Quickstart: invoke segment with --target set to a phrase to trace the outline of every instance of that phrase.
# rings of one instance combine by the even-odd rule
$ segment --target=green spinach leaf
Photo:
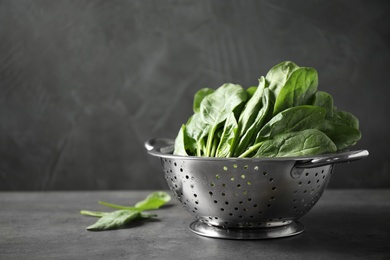
[[[98,203],[113,208],[120,209],[112,212],[89,211],[85,210],[81,210],[80,213],[87,216],[99,217],[99,219],[96,223],[92,225],[87,227],[87,230],[95,231],[99,231],[115,229],[120,228],[133,221],[148,218],[155,217],[158,215],[143,211],[148,210],[154,210],[159,208],[165,204],[170,201],[171,197],[168,193],[160,191],[149,194],[144,200],[140,201],[133,206],[124,206],[101,201]]]
[[[317,90],[318,84],[318,76],[316,70],[312,68],[301,67],[292,72],[290,76],[287,80],[285,84],[281,89],[276,99],[274,109],[274,115],[288,108],[296,106],[312,104],[313,100],[313,96]]]
[[[295,132],[307,129],[318,128],[324,122],[326,110],[324,108],[315,106],[303,105],[305,106],[298,106],[289,108],[281,112],[276,115],[259,131],[256,139],[256,143],[272,137],[279,134],[291,132]]]
[[[269,84],[269,89],[273,92],[275,99],[279,94],[280,90],[284,87],[288,79],[295,70],[299,69],[299,66],[294,63],[290,61],[285,61],[287,62],[282,62],[276,65],[270,69],[265,78]]]
[[[185,130],[186,132],[186,125],[183,124],[175,140],[174,150],[174,154],[178,155],[187,156],[188,156],[187,150],[190,142],[185,140],[187,137]]]
[[[136,203],[134,207],[137,209],[142,211],[147,210],[152,210],[160,208],[162,206],[171,200],[171,196],[168,193],[159,191],[160,192],[155,192],[148,195],[145,199],[141,201]]]
[[[233,151],[232,150],[233,145],[236,134],[238,128],[238,124],[234,114],[232,111],[226,120],[219,144],[216,151],[216,157],[230,157]]]
[[[310,129],[302,131],[285,133],[277,135],[270,139],[264,141],[256,145],[257,151],[254,157],[286,157],[303,156],[307,156],[325,153],[332,153],[337,151],[337,147],[327,135],[320,131],[316,129]]]
[[[136,210],[118,210],[104,215],[94,224],[87,227],[86,229],[92,231],[98,231],[105,230],[116,229],[123,226],[140,217],[140,212]]]
[[[255,142],[256,136],[257,134],[264,125],[264,123],[268,121],[270,116],[272,115],[272,111],[273,103],[272,96],[270,90],[268,88],[264,89],[264,90],[261,102],[262,107],[258,111],[255,119],[248,129],[244,132],[240,138],[238,145],[234,148],[234,155],[237,156],[241,155],[245,150]]]
[[[317,91],[314,96],[314,100],[313,105],[316,106],[322,107],[326,109],[326,118],[328,119],[333,117],[333,113],[334,107],[333,97],[329,94],[323,91]]]
[[[354,127],[348,125],[342,124],[329,120],[325,120],[323,124],[320,129],[322,131],[336,144],[337,148],[337,150],[343,150],[346,148],[356,144],[361,138],[361,132],[357,129]]]
[[[234,112],[236,108],[240,107],[247,99],[247,92],[239,85],[227,83],[218,88],[217,90],[203,99],[200,105],[200,112],[201,118],[209,127],[206,145],[205,156],[210,156],[214,135],[220,125],[224,122],[231,112]]]
[[[200,111],[200,105],[203,99],[210,94],[211,94],[215,91],[213,89],[207,88],[203,88],[196,92],[195,96],[194,94],[193,110],[195,113]]]

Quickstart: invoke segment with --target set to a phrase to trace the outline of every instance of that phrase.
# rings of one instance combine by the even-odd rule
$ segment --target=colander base
[[[197,220],[190,224],[190,230],[198,235],[214,238],[227,239],[267,239],[287,237],[297,235],[304,231],[304,225],[297,221],[293,221],[289,224],[283,226],[275,227],[253,228],[225,228],[209,225]]]

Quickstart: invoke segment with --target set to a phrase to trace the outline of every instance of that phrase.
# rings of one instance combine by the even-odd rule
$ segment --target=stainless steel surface
[[[296,228],[289,229],[285,228],[284,232],[276,233],[271,236],[266,235],[273,227],[289,227],[310,210],[318,201],[325,189],[330,179],[335,162],[345,162],[362,158],[368,155],[368,151],[347,152],[311,157],[277,158],[231,158],[189,157],[172,155],[173,140],[159,138],[146,141],[145,146],[149,153],[160,158],[167,183],[176,198],[181,202],[185,209],[203,224],[202,228],[194,229],[200,225],[191,225],[191,229],[196,233],[211,237],[221,237],[221,232],[215,232],[215,227],[227,230],[233,234],[240,234],[238,238],[253,239],[253,232],[265,234],[256,236],[271,238],[289,236],[302,233],[303,225],[298,233]],[[206,224],[211,228],[204,228]]]
[[[203,236],[210,237],[225,239],[243,239],[247,240],[252,239],[265,239],[285,237],[297,235],[304,231],[304,227],[301,223],[294,221],[289,224],[281,226],[275,227],[243,229],[237,228],[226,228],[210,225],[204,223],[198,220],[190,224],[190,230],[196,234]]]

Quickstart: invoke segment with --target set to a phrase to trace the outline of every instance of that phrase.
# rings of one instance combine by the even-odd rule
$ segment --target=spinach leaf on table
[[[99,204],[113,208],[118,209],[118,210],[111,212],[104,212],[81,210],[80,213],[88,216],[99,217],[99,220],[94,224],[87,227],[86,229],[92,231],[99,231],[115,229],[123,227],[133,221],[145,219],[158,216],[158,215],[143,211],[148,210],[154,210],[158,209],[165,204],[170,201],[171,197],[168,193],[160,191],[149,194],[144,200],[138,202],[133,206],[124,206],[100,201]]]

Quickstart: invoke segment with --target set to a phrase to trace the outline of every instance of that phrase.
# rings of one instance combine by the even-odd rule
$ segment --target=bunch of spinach
[[[91,216],[95,217],[99,217],[99,219],[96,223],[92,225],[87,227],[86,229],[92,231],[101,231],[121,228],[130,223],[137,220],[148,219],[146,218],[156,217],[157,215],[144,211],[158,209],[172,199],[169,194],[165,192],[160,191],[149,194],[144,200],[140,201],[133,206],[123,206],[106,202],[100,201],[99,204],[113,208],[118,210],[111,212],[102,212],[82,210],[79,212],[83,215]]]
[[[216,89],[204,88],[199,90],[194,97],[193,110],[194,114],[190,117],[187,123],[182,125],[175,140],[174,154],[186,156],[227,157],[280,157],[314,155],[325,153],[330,153],[345,149],[357,143],[361,136],[358,119],[350,113],[336,108],[331,95],[323,91],[318,91],[318,74],[314,68],[300,67],[291,61],[286,61],[275,66],[264,76],[260,77],[258,86],[253,86],[246,89],[236,84],[227,83]]]

